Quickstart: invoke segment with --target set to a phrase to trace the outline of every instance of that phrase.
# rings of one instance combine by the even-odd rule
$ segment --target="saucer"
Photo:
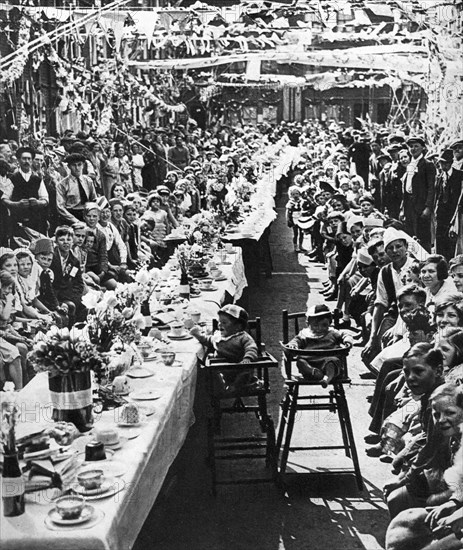
[[[131,392],[130,397],[135,400],[155,400],[160,399],[161,395],[160,393],[149,390],[138,390],[140,391]]]
[[[48,516],[53,523],[60,525],[76,525],[88,521],[93,515],[95,511],[94,507],[85,503],[81,514],[78,518],[72,519],[63,519],[58,512],[56,508],[54,508],[48,512]]]
[[[223,276],[216,278],[214,278],[214,281],[218,282],[227,280],[227,278],[224,274]]]
[[[167,334],[168,338],[174,340],[186,340],[191,339],[194,337],[192,335],[187,332],[184,333],[180,336],[175,335],[170,332],[168,333]]]
[[[103,470],[105,477],[119,477],[125,474],[127,470],[127,465],[124,463],[116,460],[108,462],[106,460],[102,465],[98,464],[98,468]],[[89,470],[95,470],[93,463],[85,462],[79,469],[77,473],[83,472]]]
[[[131,378],[147,378],[152,376],[155,374],[150,371],[146,369],[142,368],[134,368],[126,372],[126,375]]]
[[[108,444],[104,443],[105,449],[105,451],[110,450],[115,451],[121,449],[122,446],[122,442],[120,438],[116,443],[110,444]]]
[[[78,453],[77,458],[80,458],[83,462],[84,465],[94,465],[103,463],[106,461],[111,460],[111,459],[114,454],[114,450],[105,447],[105,449],[106,459],[99,460],[87,461],[85,459],[85,450]]]
[[[109,491],[113,487],[115,480],[112,478],[105,478],[102,483],[100,487],[95,489],[87,489],[82,486],[78,483],[72,486],[72,490],[82,496],[91,496],[105,493]]]
[[[203,287],[200,287],[201,291],[212,292],[212,291],[216,291],[218,288],[217,286],[213,285],[211,285],[211,286],[207,288]]]
[[[107,490],[103,492],[99,492],[91,495],[87,493],[85,498],[88,500],[94,500],[103,499],[111,496],[117,493],[123,489],[126,485],[124,481],[118,480],[113,479],[111,484]]]

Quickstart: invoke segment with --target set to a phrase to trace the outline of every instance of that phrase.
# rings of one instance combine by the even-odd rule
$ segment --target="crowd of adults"
[[[288,188],[287,221],[293,232],[294,251],[326,265],[325,299],[337,301],[334,310],[339,329],[353,330],[368,372],[377,382],[370,406],[369,456],[392,463],[395,479],[384,488],[392,519],[387,538],[388,550],[427,548],[439,528],[439,549],[462,548],[455,535],[446,533],[447,526],[462,535],[463,474],[457,467],[463,417],[463,292],[463,196],[463,140],[456,140],[441,151],[429,151],[423,137],[380,127],[355,130],[332,121],[326,123],[310,120],[303,123],[281,123],[277,128],[266,124],[258,128],[219,126],[203,131],[193,122],[167,130],[159,127],[135,130],[128,135],[113,125],[104,137],[66,131],[62,137],[48,137],[33,145],[11,141],[0,145],[0,287],[0,380],[11,379],[19,390],[28,378],[27,353],[31,343],[31,319],[40,326],[69,326],[87,316],[81,298],[88,288],[114,289],[119,282],[129,282],[140,265],[159,266],[167,259],[165,237],[184,219],[212,205],[240,173],[254,184],[258,173],[254,143],[279,141],[298,150],[293,163],[277,184],[278,197]],[[311,251],[302,248],[310,241]]]

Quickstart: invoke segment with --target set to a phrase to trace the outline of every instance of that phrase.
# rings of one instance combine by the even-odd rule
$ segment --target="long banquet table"
[[[144,367],[153,369],[154,377],[131,380],[132,389],[154,390],[162,395],[158,400],[148,402],[154,411],[142,425],[140,435],[131,441],[124,438],[124,428],[119,428],[123,444],[121,449],[116,451],[111,461],[121,463],[127,468],[125,473],[117,479],[116,487],[121,490],[110,497],[89,502],[102,516],[97,524],[83,524],[70,527],[57,527],[52,530],[44,523],[48,513],[53,507],[52,499],[59,495],[56,489],[27,494],[25,514],[9,518],[3,516],[0,508],[0,537],[2,549],[9,550],[61,550],[65,549],[94,550],[126,550],[132,547],[149,512],[154,503],[169,469],[184,442],[189,428],[194,421],[193,410],[197,372],[197,355],[202,353],[202,348],[195,339],[174,341],[170,345],[183,365],[179,367],[166,367],[160,363],[145,362]],[[236,248],[233,253],[227,256],[228,263],[219,266],[228,279],[222,282],[216,282],[217,290],[203,293],[201,297],[191,300],[191,307],[200,310],[204,320],[214,318],[226,292],[238,298],[245,284],[243,264],[240,249]],[[51,415],[49,400],[47,375],[41,372],[19,394],[23,426],[32,431],[47,426]],[[117,419],[117,409],[105,412],[95,421],[97,426],[115,427]],[[83,451],[87,442],[93,439],[93,435],[85,435],[75,440],[73,446],[79,451]]]

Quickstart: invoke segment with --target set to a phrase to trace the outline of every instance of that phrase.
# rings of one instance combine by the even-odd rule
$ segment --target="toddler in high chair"
[[[222,307],[218,313],[219,321],[219,330],[209,336],[204,334],[199,327],[195,326],[189,332],[203,345],[215,350],[214,356],[227,362],[243,364],[243,368],[232,369],[219,373],[215,382],[215,393],[232,396],[245,388],[252,389],[252,385],[257,382],[253,374],[253,370],[245,366],[258,358],[258,348],[253,338],[245,331],[248,320],[248,313],[242,308],[236,305],[230,304]]]
[[[344,346],[352,346],[353,342],[351,338],[332,327],[332,315],[330,310],[325,304],[320,304],[309,308],[306,315],[307,323],[307,327],[299,332],[286,346],[291,349],[310,350],[332,349]],[[296,364],[299,371],[306,380],[314,380],[319,381],[323,387],[327,387],[329,383],[341,373],[341,361],[339,357],[333,356],[320,357],[319,355],[309,356],[297,357]]]

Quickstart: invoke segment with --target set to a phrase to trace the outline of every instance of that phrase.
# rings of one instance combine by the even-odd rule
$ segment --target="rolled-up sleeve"
[[[45,200],[48,204],[49,200],[49,196],[45,185],[43,181],[42,181],[39,188],[38,192],[38,196],[39,200]]]
[[[377,287],[376,292],[375,305],[383,305],[384,307],[388,307],[389,305],[389,301],[386,289],[383,280],[383,274],[382,269],[378,276]]]

